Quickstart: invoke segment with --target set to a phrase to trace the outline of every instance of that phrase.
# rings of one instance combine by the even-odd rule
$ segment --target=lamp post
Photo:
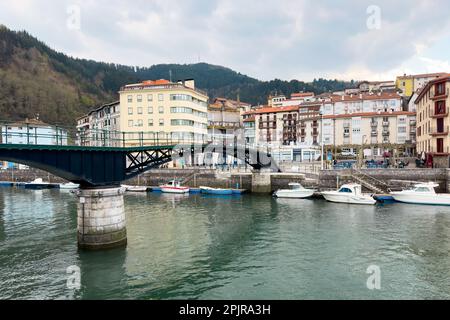
[[[321,144],[321,170],[324,170],[324,149],[323,132],[323,114],[322,110],[319,112],[320,116],[320,120],[321,124],[320,128]]]

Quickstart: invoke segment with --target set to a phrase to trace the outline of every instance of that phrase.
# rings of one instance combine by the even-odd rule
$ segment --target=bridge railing
[[[151,146],[169,145],[190,144],[194,143],[198,144],[221,143],[234,143],[234,139],[219,135],[191,134],[172,132],[174,133],[141,131],[121,131],[106,129],[78,129],[74,127],[51,125],[33,122],[0,122],[0,144],[31,145],[69,145],[99,147],[128,147]]]

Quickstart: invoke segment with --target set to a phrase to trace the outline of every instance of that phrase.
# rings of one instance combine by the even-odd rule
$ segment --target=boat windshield
[[[415,193],[416,192],[420,192],[424,193],[425,192],[430,193],[428,192],[433,192],[433,190],[432,190],[428,187],[420,186],[422,187],[418,187],[414,188]]]
[[[344,187],[340,189],[339,192],[342,193],[352,193],[352,190],[349,188]]]
[[[303,187],[299,184],[291,184],[291,188],[294,190],[298,190],[302,188]]]

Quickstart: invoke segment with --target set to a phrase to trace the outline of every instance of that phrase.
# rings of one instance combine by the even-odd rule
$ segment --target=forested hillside
[[[76,118],[95,106],[117,99],[117,92],[122,85],[150,79],[169,78],[171,74],[173,80],[192,78],[196,80],[196,85],[207,92],[211,98],[219,96],[234,99],[239,95],[242,101],[254,104],[265,104],[269,94],[277,92],[289,95],[294,92],[303,91],[312,91],[318,94],[332,90],[339,90],[354,86],[353,82],[319,79],[309,83],[294,80],[288,81],[276,80],[265,82],[246,76],[224,67],[202,63],[189,65],[167,64],[148,67],[134,67],[74,58],[55,51],[42,42],[25,32],[17,32],[0,25],[0,120],[17,120],[38,115],[46,122],[73,125]]]

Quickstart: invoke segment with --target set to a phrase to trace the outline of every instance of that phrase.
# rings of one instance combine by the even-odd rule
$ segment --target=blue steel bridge
[[[224,159],[230,156],[243,161],[255,170],[269,168],[275,171],[279,171],[268,150],[252,147],[244,144],[230,143],[216,140],[212,141],[206,137],[199,139],[181,139],[164,133],[144,132],[126,132],[99,130],[78,131],[61,127],[53,127],[50,133],[42,133],[29,124],[20,131],[6,125],[2,125],[0,140],[0,160],[23,164],[35,168],[43,170],[72,182],[80,184],[82,188],[98,188],[112,186],[119,186],[122,182],[181,157],[190,157],[194,159],[193,155],[213,153],[220,153]]]

